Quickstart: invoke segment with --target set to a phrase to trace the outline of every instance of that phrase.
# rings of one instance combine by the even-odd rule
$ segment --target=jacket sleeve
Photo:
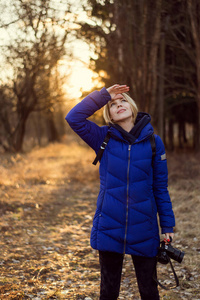
[[[162,233],[167,233],[173,232],[173,228],[175,225],[175,219],[174,214],[172,209],[172,205],[168,190],[168,173],[166,156],[164,144],[159,136],[155,135],[156,147],[156,154],[154,159],[153,170],[153,186],[154,196],[156,201]]]
[[[110,95],[104,87],[101,91],[95,91],[90,94],[86,97],[79,103],[73,108],[70,111],[65,118],[68,123],[73,130],[93,149],[97,152],[100,146],[103,141],[107,131],[109,127],[105,126],[100,127],[92,121],[86,119],[89,117],[94,114],[94,113],[105,105],[111,99]]]

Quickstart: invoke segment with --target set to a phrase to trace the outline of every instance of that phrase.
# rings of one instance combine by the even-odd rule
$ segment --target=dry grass
[[[99,283],[99,270],[97,253],[90,248],[89,241],[90,231],[98,190],[98,167],[93,166],[94,153],[81,143],[78,143],[68,136],[67,142],[62,144],[53,144],[41,149],[34,149],[29,154],[11,155],[0,155],[0,182],[1,188],[0,197],[0,230],[1,234],[0,247],[0,262],[1,266],[0,281],[0,299],[71,299],[82,300],[89,296],[93,300],[98,299]],[[178,289],[170,291],[161,290],[161,299],[190,299],[195,300],[200,299],[200,285],[199,281],[200,265],[199,255],[200,251],[200,183],[200,156],[196,154],[176,153],[178,154],[168,154],[169,180],[169,188],[176,217],[176,237],[173,245],[186,253],[182,264],[175,263],[175,268],[179,276],[181,285]],[[124,264],[120,300],[139,299],[135,277],[130,259],[128,255]],[[169,268],[159,265],[158,271],[161,280],[167,279],[169,284],[172,280]]]

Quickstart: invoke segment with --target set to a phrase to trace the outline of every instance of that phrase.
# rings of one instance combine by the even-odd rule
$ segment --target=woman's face
[[[111,120],[115,123],[119,123],[130,120],[130,122],[133,122],[133,114],[130,103],[124,98],[120,99],[112,100],[109,102],[109,111]]]

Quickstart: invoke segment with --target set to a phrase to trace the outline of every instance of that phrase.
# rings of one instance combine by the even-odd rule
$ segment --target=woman
[[[116,84],[106,89],[104,87],[100,92],[96,91],[87,96],[68,113],[66,119],[73,130],[97,153],[108,132],[110,138],[100,161],[100,190],[97,202],[97,207],[93,222],[91,237],[91,246],[99,251],[99,256],[101,271],[101,283],[100,300],[116,300],[119,295],[122,267],[124,254],[131,254],[134,265],[139,289],[142,300],[159,299],[157,284],[152,277],[156,274],[156,256],[160,241],[157,219],[158,212],[161,229],[167,240],[173,236],[173,229],[175,222],[170,199],[167,188],[168,177],[165,150],[161,139],[155,135],[156,153],[152,163],[152,150],[150,140],[153,133],[153,129],[150,123],[150,115],[143,113],[139,113],[135,102],[125,93],[129,91],[129,86]],[[104,117],[109,126],[99,126],[87,119],[91,115],[104,106]]]

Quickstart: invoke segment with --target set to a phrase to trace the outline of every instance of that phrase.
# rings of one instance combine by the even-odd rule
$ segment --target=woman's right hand
[[[121,94],[129,91],[129,87],[126,85],[122,85],[116,84],[108,88],[107,89],[107,90],[111,97],[111,100],[114,100],[123,98],[123,96]]]

